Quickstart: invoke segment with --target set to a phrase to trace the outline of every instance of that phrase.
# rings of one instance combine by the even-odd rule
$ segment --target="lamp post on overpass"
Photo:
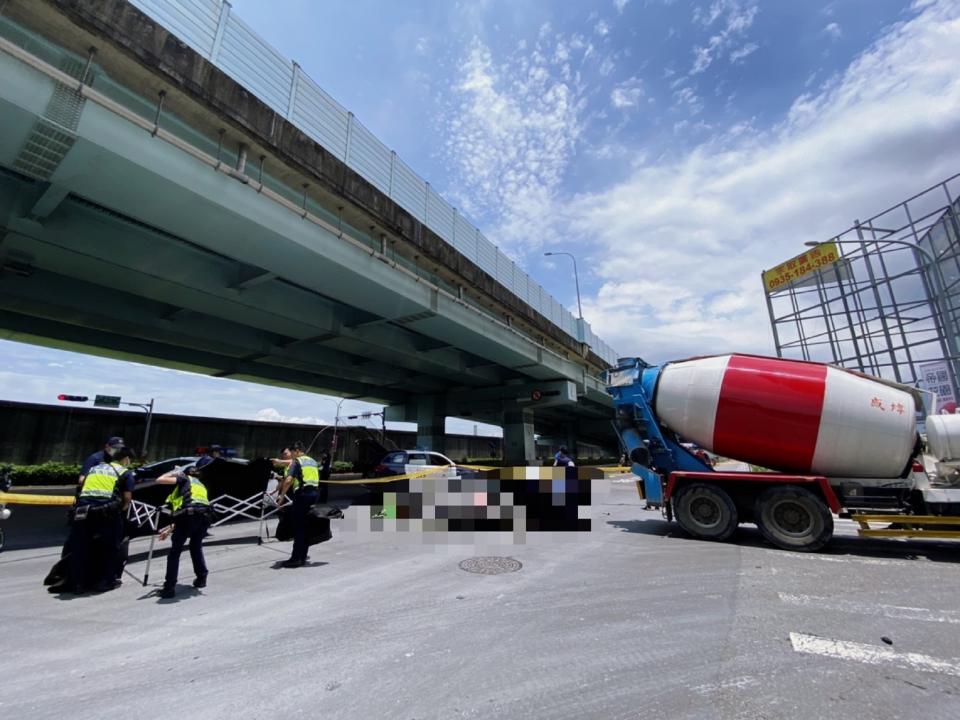
[[[570,257],[573,262],[576,291],[578,304],[579,320],[583,320],[581,300],[580,295],[578,273],[576,259],[572,253],[559,251],[555,252],[545,252],[544,256],[564,255]]]

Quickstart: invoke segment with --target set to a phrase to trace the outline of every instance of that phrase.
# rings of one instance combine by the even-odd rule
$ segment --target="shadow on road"
[[[210,540],[203,542],[203,547],[207,548],[230,545],[254,545],[258,544],[258,538],[255,536],[245,536],[247,537],[227,538]],[[163,544],[157,543],[154,548],[153,555],[154,559],[165,557],[169,552],[169,542],[164,542]],[[129,553],[127,560],[128,563],[137,562],[146,560],[149,554],[149,548],[135,553]],[[185,552],[187,552],[189,546],[185,546]]]
[[[846,556],[898,560],[925,560],[935,562],[960,563],[960,544],[933,540],[913,539],[906,540],[863,537],[835,536],[827,547],[816,553],[822,556],[842,558]],[[628,520],[606,521],[609,525],[625,532],[671,538],[679,542],[709,542],[688,536],[676,523],[657,518],[640,520]],[[744,547],[750,547],[778,552],[792,553],[796,551],[781,550],[769,544],[754,525],[740,526],[729,543]]]
[[[270,566],[273,570],[295,570],[299,569],[321,567],[329,564],[329,562],[323,561],[308,561],[299,568],[287,568],[284,564],[285,561],[279,561]]]
[[[159,604],[165,605],[170,604],[174,604],[183,600],[201,596],[202,592],[197,588],[187,585],[178,584],[176,587],[176,595],[172,598],[160,598],[160,587],[155,587],[138,597],[137,600],[154,600]]]

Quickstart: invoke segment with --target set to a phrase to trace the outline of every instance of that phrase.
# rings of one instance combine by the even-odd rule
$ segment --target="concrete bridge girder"
[[[32,269],[30,278],[11,276],[0,283],[0,306],[7,310],[40,317],[58,318],[82,327],[109,329],[119,333],[162,341],[187,348],[205,349],[239,359],[255,357],[265,362],[349,377],[376,386],[394,384],[406,386],[408,390],[420,392],[442,389],[445,384],[433,376],[409,371],[393,356],[390,362],[374,362],[359,356],[320,346],[285,344],[288,338],[198,313],[181,314],[172,322],[160,314],[167,306],[121,293],[94,283],[78,283],[69,278]],[[103,307],[114,307],[109,315],[102,312]],[[229,374],[221,367],[216,374],[221,376]]]
[[[573,398],[610,404],[601,386],[579,363],[556,354],[453,297],[403,273],[373,248],[361,247],[267,199],[249,183],[218,171],[93,102],[86,102],[76,139],[48,184],[9,214],[3,248],[33,257],[35,275],[63,278],[65,290],[87,289],[96,284],[114,293],[104,302],[137,299],[130,309],[149,313],[135,329],[133,318],[97,316],[95,306],[75,307],[23,290],[23,285],[0,286],[0,325],[17,337],[50,344],[39,328],[62,333],[60,345],[83,346],[104,354],[196,368],[208,373],[342,393],[391,403],[404,402],[415,396],[442,397],[451,385],[473,385],[463,393],[531,378],[538,383],[559,378],[577,386]],[[19,143],[54,91],[50,80],[0,53],[0,164],[9,165]],[[153,233],[92,219],[91,204],[124,211],[112,220],[123,224],[125,216],[159,232]],[[481,412],[504,419],[493,393],[483,401]],[[76,330],[87,322],[101,329],[96,343]],[[94,238],[76,231],[72,220],[101,228]],[[231,332],[222,336],[210,331],[212,322],[230,326]],[[428,427],[436,428],[437,406],[428,413]],[[79,210],[70,193],[81,194],[87,204]],[[32,316],[44,320],[31,330],[25,320]],[[164,343],[181,346],[182,357]],[[113,269],[104,281],[104,262]]]
[[[104,357],[135,361],[210,375],[229,364],[236,368],[235,379],[301,390],[309,388],[343,396],[362,397],[370,389],[363,384],[338,376],[331,376],[245,362],[237,363],[235,358],[204,351],[184,348],[122,334],[72,325],[44,318],[38,318],[0,310],[0,338],[75,351]],[[378,392],[388,402],[400,402],[408,397],[408,393],[384,388]]]
[[[238,232],[232,232],[226,227],[213,227],[211,220],[212,212],[182,212],[183,208],[190,207],[189,198],[185,201],[174,201],[174,195],[182,194],[183,187],[172,187],[143,189],[143,167],[139,168],[139,176],[128,167],[125,171],[109,172],[109,159],[116,159],[116,154],[124,144],[121,140],[126,139],[135,153],[143,145],[153,152],[147,152],[147,161],[151,166],[147,172],[154,172],[152,179],[156,179],[156,170],[164,166],[164,158],[156,157],[158,146],[164,144],[157,141],[144,143],[142,135],[134,128],[121,126],[104,132],[97,122],[87,120],[90,115],[101,115],[100,120],[107,124],[117,124],[117,119],[101,108],[88,106],[79,130],[82,138],[86,132],[93,136],[94,146],[97,139],[105,143],[109,142],[110,152],[98,152],[91,154],[89,143],[82,143],[72,149],[57,171],[57,175],[66,178],[83,177],[83,192],[94,199],[113,200],[112,206],[131,206],[138,207],[139,215],[148,222],[153,221],[162,221],[176,231],[178,222],[189,222],[194,235],[201,234],[205,228],[208,232],[208,240],[213,240],[211,249],[217,252],[229,251],[236,256],[240,244],[247,250],[257,250],[249,242],[243,243],[236,242],[243,236]],[[405,316],[415,315],[425,309],[430,310],[430,304],[437,304],[442,301],[422,283],[408,283],[412,286],[408,289],[415,304],[404,308],[393,299],[389,303],[390,310]],[[216,197],[222,197],[222,191],[245,191],[248,195],[253,192],[247,187],[235,182],[224,176],[201,169],[203,190]],[[297,225],[296,229],[302,233],[305,224],[297,217],[277,207],[271,207],[275,214],[280,213],[280,217],[276,219],[284,223]],[[307,282],[311,282],[311,278],[302,276],[303,264],[310,265],[311,256],[315,257],[315,247],[310,249],[303,259],[308,262],[297,262],[293,264],[300,269],[301,277],[297,278],[298,273],[290,271],[290,262],[284,275]],[[246,258],[252,266],[261,267],[270,260],[276,261],[277,252],[274,248],[266,255],[261,247],[262,257],[258,257]],[[127,182],[118,187],[110,187],[109,176],[122,176],[128,178],[137,176],[140,182]],[[82,169],[100,165],[102,172],[93,178],[83,176]],[[339,275],[356,276],[356,252],[346,265],[351,269]],[[195,175],[198,169],[194,168],[181,173],[177,180],[182,181],[185,176]],[[477,347],[488,352],[491,345],[488,336]],[[223,243],[225,237],[232,241],[230,247],[216,247],[218,238]],[[329,238],[337,241],[327,245],[336,245],[341,250],[349,246],[335,238]],[[323,230],[313,227],[313,246],[318,235],[323,235]],[[151,197],[151,203],[145,205],[136,201],[146,195]],[[325,260],[327,265],[334,264],[335,258],[327,251]],[[398,289],[396,278],[392,276],[390,286],[392,291]],[[211,180],[218,180],[220,187],[210,188]],[[235,205],[244,206],[243,200],[250,201],[248,197],[239,199]],[[98,130],[107,136],[97,138]],[[276,223],[271,223],[271,233],[275,234],[272,229],[276,227]],[[191,162],[192,158],[179,158],[184,161]],[[235,282],[228,283],[225,278],[221,284],[229,285]],[[447,303],[450,299],[443,296],[442,302]],[[469,317],[475,323],[478,317]],[[348,285],[356,278],[350,277]],[[373,262],[373,266],[385,264]],[[262,213],[257,212],[257,216],[262,218]],[[119,132],[121,127],[127,133]],[[366,293],[367,298],[371,297],[371,293]],[[390,269],[385,267],[380,272]],[[383,311],[382,305],[377,310]],[[472,310],[470,315],[477,315]],[[284,233],[288,236],[295,233]],[[515,342],[517,338],[509,338]],[[519,355],[516,360],[521,362]],[[338,269],[345,269],[343,265]],[[132,133],[134,137],[128,137]]]
[[[520,464],[535,462],[534,429],[556,435],[558,429],[564,441],[575,448],[577,438],[589,439],[602,444],[609,443],[613,436],[610,426],[609,411],[603,404],[595,404],[578,397],[575,384],[564,379],[550,382],[518,382],[495,387],[472,389],[461,388],[439,395],[416,398],[406,403],[388,407],[386,419],[390,421],[418,423],[418,440],[424,447],[442,452],[442,439],[435,430],[443,427],[446,415],[466,418],[502,426],[504,431],[505,459]],[[593,415],[584,415],[586,409]]]
[[[553,374],[582,373],[578,364],[556,357],[495,321],[420,282],[398,274],[395,269],[368,250],[357,248],[257,194],[251,187],[201,167],[190,157],[180,157],[157,141],[144,145],[142,132],[128,126],[113,128],[118,122],[103,109],[90,106],[80,127],[80,136],[99,149],[95,159],[83,157],[89,146],[86,142],[73,149],[59,172],[69,176],[73,165],[103,164],[107,146],[112,156],[124,152],[125,177],[145,175],[152,187],[145,193],[165,200],[144,206],[137,200],[144,194],[128,183],[118,188],[102,174],[84,182],[82,193],[110,206],[137,207],[140,219],[187,238],[217,253],[233,257],[381,317],[424,316],[413,325],[417,331],[507,367],[526,367],[527,373]],[[181,211],[198,203],[203,207],[203,222],[196,222],[194,213]]]
[[[204,286],[204,277],[216,277],[224,259],[202,253],[196,258],[174,254],[179,244],[167,237],[151,244],[156,260],[149,269],[134,266],[134,260],[122,257],[142,234],[141,247],[154,239],[149,231],[134,227],[118,228],[94,214],[88,207],[76,206],[83,219],[72,221],[62,210],[44,225],[32,223],[30,236],[12,232],[6,247],[30,257],[33,265],[60,274],[56,287],[63,287],[62,279],[68,276],[85,282],[100,295],[112,289],[122,294],[103,302],[131,315],[136,312],[141,331],[158,318],[168,320],[160,329],[188,325],[187,317],[208,318],[214,322],[232,322],[231,340],[256,327],[261,333],[240,345],[268,357],[296,360],[297,346],[304,362],[326,355],[356,376],[384,373],[374,384],[385,381],[408,382],[412,372],[401,372],[405,366],[421,372],[446,373],[449,377],[483,383],[500,381],[504,375],[494,367],[471,369],[472,358],[454,349],[429,347],[429,340],[411,331],[386,325],[355,330],[344,326],[342,321],[355,322],[358,313],[294,287],[279,286],[277,295],[258,297],[254,292],[239,297],[210,281]],[[133,309],[139,299],[153,300],[155,305]],[[216,327],[203,328],[204,338],[213,337]],[[281,314],[284,306],[295,315],[294,319]],[[86,232],[77,232],[81,223],[86,226]],[[292,338],[283,333],[296,333],[301,336]],[[107,326],[105,317],[100,320],[102,328]],[[365,359],[376,354],[381,360]],[[38,289],[44,299],[50,294]],[[171,309],[181,311],[171,318]],[[189,281],[202,287],[190,287]]]

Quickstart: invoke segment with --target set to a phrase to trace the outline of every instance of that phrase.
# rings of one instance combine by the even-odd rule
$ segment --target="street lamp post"
[[[151,398],[150,403],[125,402],[121,402],[121,397],[105,396],[96,395],[95,406],[104,407],[117,408],[121,405],[137,407],[145,411],[146,415],[145,432],[141,454],[142,458],[146,458],[147,454],[147,448],[150,436],[155,399]],[[60,394],[57,400],[72,402],[85,402],[89,399],[88,396],[84,396]]]
[[[825,242],[812,241],[803,243],[808,247],[816,247],[820,245],[832,243],[858,245],[864,248],[868,242],[879,242],[907,247],[923,257],[926,265],[934,271],[930,274],[936,286],[934,290],[934,304],[946,339],[946,350],[954,358],[959,355],[955,333],[951,326],[950,317],[945,306],[946,283],[942,273],[942,269],[931,254],[917,244],[908,241],[888,239],[884,237],[869,240],[862,239],[852,240],[833,239]],[[955,361],[951,358],[950,365],[952,370]],[[954,371],[954,384],[956,387],[956,373]]]
[[[144,459],[148,456],[147,448],[151,429],[154,406],[154,400],[152,397],[149,403],[124,402],[120,403],[124,405],[138,407],[146,412],[146,418],[144,439],[141,454]]]
[[[334,428],[333,437],[331,443],[331,462],[336,459],[336,455],[338,440],[338,430],[340,415],[339,415],[341,407],[346,398],[341,398],[337,405]]]
[[[543,256],[565,255],[570,257],[573,262],[574,273],[579,315],[580,320],[583,320],[582,308],[580,295],[578,274],[576,260],[575,256],[571,253],[558,251],[559,252],[545,252]]]

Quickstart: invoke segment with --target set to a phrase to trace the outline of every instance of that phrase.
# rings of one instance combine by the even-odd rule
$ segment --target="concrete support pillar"
[[[443,396],[424,396],[417,398],[415,408],[417,427],[417,447],[442,453],[446,452],[445,432],[446,404]]]
[[[564,426],[564,443],[571,454],[576,458],[577,452],[577,440],[578,434],[576,425],[571,423]]]
[[[503,414],[504,452],[505,465],[536,465],[536,453],[534,433],[534,415],[532,409],[519,407],[513,404],[505,406]]]

